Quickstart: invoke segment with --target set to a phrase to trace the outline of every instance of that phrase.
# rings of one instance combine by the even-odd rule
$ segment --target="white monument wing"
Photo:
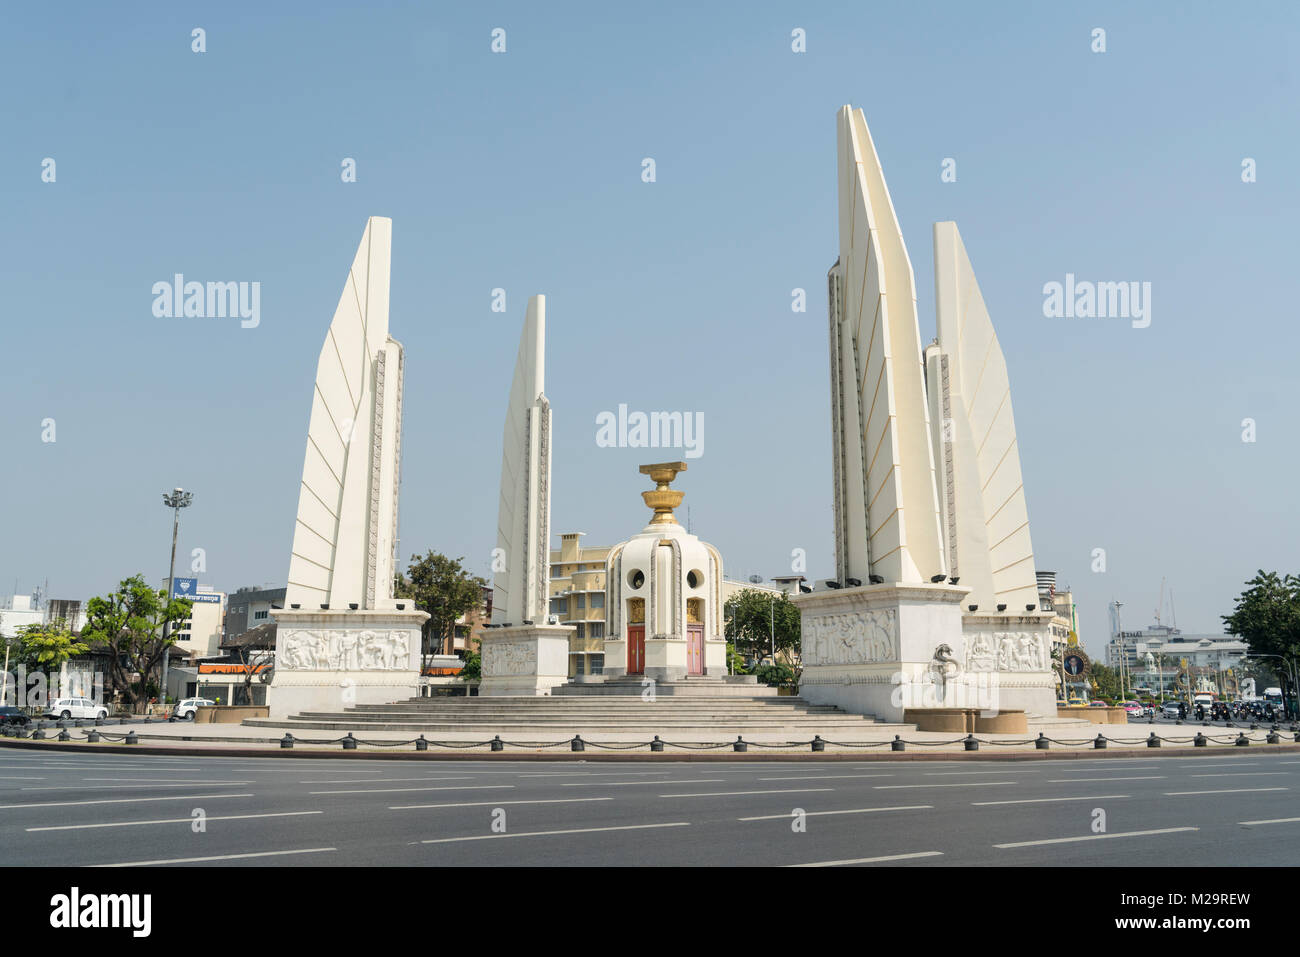
[[[544,394],[545,334],[545,296],[537,295],[529,300],[514,371],[504,430],[497,541],[501,563],[494,575],[493,619],[496,624],[522,625],[527,619],[543,625],[548,605],[549,559],[550,406]]]
[[[401,346],[388,337],[391,219],[371,217],[367,225],[319,355],[285,600],[312,609],[322,602],[345,608],[349,602],[373,609],[391,596],[397,491],[397,453],[400,434]]]
[[[840,257],[831,277],[832,394],[836,493],[837,576],[867,581],[870,574],[880,575],[888,582],[920,582],[946,572],[929,425],[912,268],[863,112],[846,106],[840,111],[838,128]]]
[[[940,222],[933,225],[938,347],[929,349],[931,396],[937,407],[946,407],[950,427],[936,430],[947,535],[952,573],[973,590],[969,600],[992,612],[997,603],[1005,603],[1012,612],[1038,601],[1033,554],[1006,363],[956,223]]]

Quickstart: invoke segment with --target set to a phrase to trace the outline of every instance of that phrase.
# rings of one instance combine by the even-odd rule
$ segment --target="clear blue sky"
[[[1296,446],[1296,217],[1300,210],[1300,17],[1295,6],[975,4],[492,4],[84,4],[11,6],[0,39],[3,324],[0,328],[0,596],[49,581],[52,597],[87,598],[135,572],[165,575],[171,523],[160,493],[180,484],[197,496],[182,523],[180,554],[206,549],[207,581],[221,588],[285,582],[317,353],[368,215],[393,217],[391,333],[405,344],[407,365],[400,558],[434,547],[486,574],[495,536],[501,434],[509,381],[528,294],[548,295],[548,392],[554,408],[553,527],[606,545],[636,532],[647,518],[637,466],[663,453],[597,447],[595,417],[618,407],[704,413],[705,450],[681,479],[695,532],[721,547],[730,577],[787,573],[792,548],[807,549],[810,578],[832,571],[825,276],[837,253],[835,113],[844,102],[865,108],[914,264],[924,343],[934,334],[931,222],[957,221],[1008,358],[1037,563],[1075,588],[1087,647],[1102,648],[1108,601],[1125,601],[1125,625],[1147,624],[1167,576],[1183,630],[1213,630],[1256,567],[1297,571]],[[1044,319],[1042,285],[1066,276],[1152,282],[1152,322]],[[261,324],[153,317],[151,285],[180,271],[191,279],[262,283]],[[357,160],[358,183],[340,182],[342,158]],[[507,289],[508,313],[490,311],[492,288]],[[792,288],[808,290],[808,312],[791,313]],[[506,29],[507,53],[489,52],[492,28]],[[957,183],[940,182],[943,158],[957,159]],[[1092,28],[1106,29],[1107,53],[1090,52]],[[1258,183],[1240,181],[1244,157],[1257,160]],[[192,28],[206,29],[207,53],[191,53]],[[641,182],[642,158],[657,160],[657,183]],[[807,53],[791,53],[793,28],[807,30]],[[1092,549],[1106,548],[1108,571],[1090,571]],[[57,182],[41,182],[43,158],[56,159]],[[1256,420],[1257,442],[1240,440],[1245,417]],[[56,420],[56,442],[41,442],[43,419]]]

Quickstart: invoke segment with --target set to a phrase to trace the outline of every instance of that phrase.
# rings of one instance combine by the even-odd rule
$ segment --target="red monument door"
[[[704,675],[704,647],[703,624],[688,624],[688,675]]]
[[[643,674],[645,662],[645,624],[628,625],[627,674]]]

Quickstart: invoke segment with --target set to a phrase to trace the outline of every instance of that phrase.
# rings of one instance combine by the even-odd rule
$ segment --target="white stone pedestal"
[[[962,626],[961,600],[969,593],[966,588],[943,584],[912,585],[887,583],[790,596],[801,612],[803,670],[799,688],[800,696],[811,703],[834,705],[852,713],[870,714],[887,721],[902,721],[905,709],[929,707],[988,707],[984,702],[970,703],[962,685],[956,680],[965,649]],[[936,652],[951,664],[936,661]]]
[[[271,613],[277,624],[275,668],[267,696],[270,716],[275,719],[304,711],[338,711],[361,704],[384,704],[419,695],[421,628],[430,616],[426,612],[411,610],[326,610],[278,609]]]
[[[997,709],[1003,710],[1022,710],[1031,715],[1056,718],[1056,684],[1052,669],[1049,613],[995,613],[962,614],[962,629],[965,640],[965,653],[962,659],[962,671],[970,683],[987,683],[992,687]]]
[[[577,632],[572,626],[541,625],[520,625],[488,629],[482,632],[480,696],[534,696],[549,695],[552,688],[568,681],[569,638]]]

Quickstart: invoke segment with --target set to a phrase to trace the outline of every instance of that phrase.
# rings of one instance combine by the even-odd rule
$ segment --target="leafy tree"
[[[134,707],[147,697],[152,677],[168,648],[176,642],[174,626],[168,638],[163,638],[164,624],[169,622],[175,626],[190,616],[192,601],[168,598],[165,590],[151,588],[140,573],[120,582],[116,591],[104,597],[92,597],[87,604],[87,621],[81,632],[82,640],[89,643],[102,643],[110,649],[109,662],[110,686],[120,690]]]
[[[1098,697],[1105,698],[1118,698],[1121,693],[1121,682],[1118,670],[1101,664],[1093,663],[1090,670],[1090,678],[1095,684]]]
[[[771,686],[777,686],[794,684],[796,676],[794,670],[783,663],[768,665],[762,665],[755,672],[759,682]]]
[[[458,676],[459,679],[467,682],[481,680],[481,655],[479,651],[467,651],[464,661],[463,669]]]
[[[84,654],[89,650],[89,645],[76,639],[67,627],[65,619],[57,619],[47,624],[35,623],[22,626],[17,633],[18,660],[30,667],[50,671],[56,671],[71,658]]]
[[[482,588],[488,584],[483,578],[470,574],[462,565],[463,557],[454,559],[431,550],[423,557],[413,555],[406,574],[397,576],[394,593],[396,597],[412,599],[417,609],[428,612],[431,616],[422,628],[422,652],[425,656],[441,653],[450,646],[456,622],[461,616],[482,604]]]
[[[1246,582],[1247,589],[1237,598],[1233,614],[1222,616],[1226,632],[1244,640],[1250,652],[1257,655],[1278,655],[1294,665],[1300,662],[1300,578],[1292,574],[1280,576],[1275,572],[1264,572],[1261,568],[1254,578]],[[1287,666],[1279,664],[1276,659],[1263,658],[1251,663],[1258,669],[1272,671],[1281,676],[1289,672]],[[1278,685],[1285,687],[1289,682],[1283,677]],[[1300,697],[1300,689],[1295,689],[1296,695]]]
[[[770,653],[774,628],[776,649],[798,652],[800,647],[800,613],[786,595],[752,589],[745,589],[732,595],[725,605],[729,637],[739,647],[744,648],[754,657],[761,658]]]

